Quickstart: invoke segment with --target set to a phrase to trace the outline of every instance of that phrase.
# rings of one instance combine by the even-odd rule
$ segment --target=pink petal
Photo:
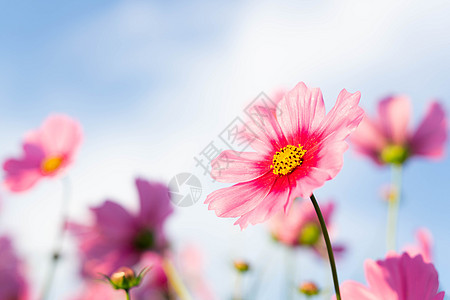
[[[365,268],[365,276],[368,283],[371,291],[380,299],[393,300],[400,299],[404,298],[397,298],[397,294],[394,287],[392,287],[386,282],[386,278],[388,275],[384,268],[378,263],[372,260],[368,259],[364,264]],[[393,275],[395,276],[399,272],[394,271]]]
[[[28,133],[25,139],[26,143],[40,144],[48,156],[57,155],[62,155],[70,157],[75,153],[81,143],[82,137],[82,132],[80,124],[73,119],[65,115],[54,114],[49,116],[38,130]]]
[[[328,180],[334,178],[341,169],[343,165],[343,153],[347,150],[348,146],[346,142],[341,140],[341,141],[334,142],[334,140],[330,140],[330,142],[326,141],[321,145],[321,148],[314,148],[305,152],[304,160],[301,166],[296,168],[289,176],[291,177],[291,181],[296,183],[296,188],[292,191],[293,196],[305,198],[309,198],[315,189],[322,186]]]
[[[225,150],[211,163],[212,168],[211,177],[220,182],[239,182],[252,180],[270,171],[270,163],[272,158],[267,159],[267,157],[256,152],[238,152],[230,150]]]
[[[248,140],[252,141],[251,146],[259,152],[267,154],[269,152],[277,151],[288,144],[285,136],[281,128],[276,116],[276,110],[267,107],[261,106],[255,106],[250,109],[256,115],[261,116],[258,122],[252,121],[247,123],[250,132],[246,134]]]
[[[169,191],[167,186],[163,184],[154,182],[150,182],[143,179],[139,178],[135,180],[139,195],[140,207],[139,218],[142,223],[150,226],[154,226],[161,225],[164,221],[173,211],[173,209],[170,200]]]
[[[433,296],[432,300],[443,300],[445,296],[445,292],[442,292],[438,293],[434,298]]]
[[[23,144],[24,154],[22,158],[18,159],[10,159],[4,162],[3,167],[6,173],[4,184],[8,190],[15,192],[20,192],[28,190],[37,183],[37,182],[42,176],[40,169],[41,162],[44,156],[44,154],[41,148],[35,145],[29,144]]]
[[[302,142],[298,138],[299,132],[314,132],[325,117],[325,107],[321,91],[317,88],[310,89],[301,81],[296,87],[286,94],[284,98],[278,105],[280,115],[278,118],[282,129],[290,144],[296,145]]]
[[[409,245],[404,248],[404,252],[406,252],[412,257],[419,255],[421,255],[425,262],[430,263],[428,262],[432,262],[432,236],[430,231],[425,228],[420,228],[416,233],[416,239],[418,244],[413,245]]]
[[[353,281],[346,281],[340,286],[341,298],[347,300],[378,300],[381,298],[376,297],[370,290],[363,285],[357,282]],[[335,295],[332,299],[336,299]]]
[[[15,252],[11,239],[6,236],[2,236],[0,240],[0,299],[30,299],[28,284],[24,275],[23,264]]]
[[[9,160],[5,162],[4,167],[5,170],[10,168],[15,170],[13,172],[7,173],[4,182],[4,186],[9,190],[13,192],[23,192],[33,187],[42,177],[41,172],[34,170],[23,170],[19,171],[20,166],[21,167],[19,162],[14,160]]]
[[[433,158],[439,158],[443,156],[444,152],[445,144],[447,137],[447,122],[444,110],[440,104],[436,102],[430,103],[430,105],[424,118],[413,135],[410,141],[410,146],[412,154],[416,155],[420,155]]]
[[[380,124],[385,136],[389,139],[388,140],[398,145],[403,145],[407,141],[409,133],[408,132],[408,125],[410,120],[411,112],[411,105],[410,101],[407,97],[403,96],[392,96],[386,98],[379,103],[378,111],[380,119]]]
[[[327,180],[331,179],[329,173],[325,170],[320,169],[315,167],[310,167],[306,170],[303,168],[298,168],[292,173],[288,176],[291,178],[291,182],[295,183],[292,187],[292,198],[300,197],[306,199],[308,199],[316,188],[321,187]],[[307,176],[304,176],[306,172]]]
[[[351,132],[355,130],[363,118],[364,116],[364,111],[358,106],[361,96],[360,92],[352,93],[347,92],[344,88],[339,94],[335,105],[322,121],[317,131],[310,140],[307,149],[311,149],[311,146],[318,147],[317,141],[321,142],[326,141],[331,139],[336,140],[344,140]]]
[[[387,145],[387,141],[377,123],[373,121],[366,116],[362,121],[356,130],[350,136],[350,140],[355,150],[356,151],[371,158],[375,163],[381,164],[379,156],[383,148]]]
[[[432,248],[433,240],[431,232],[425,228],[422,228],[417,231],[416,236],[417,239],[423,251],[422,255],[425,262],[431,262],[432,260],[432,256],[431,251],[432,253]]]
[[[217,190],[207,196],[205,203],[209,204],[208,209],[210,210],[214,210],[217,216],[222,217],[239,217],[256,208],[264,199],[271,189],[276,180],[277,176],[270,172],[258,178],[251,181],[239,183],[229,187]]]
[[[107,200],[101,206],[97,207],[91,209],[95,215],[96,221],[96,225],[102,234],[106,235],[114,239],[119,239],[128,238],[132,235],[136,228],[135,220],[131,214],[120,205],[114,202]]]
[[[239,225],[242,229],[246,228],[250,224],[255,224],[264,222],[272,216],[277,212],[287,208],[287,207],[294,199],[290,197],[291,191],[289,177],[285,176],[277,178],[267,195],[262,200],[255,208],[241,215],[239,219],[235,223],[235,225]]]
[[[432,264],[428,264],[423,261],[422,256],[416,256],[412,258],[406,253],[400,256],[388,256],[385,260],[381,261],[366,263],[366,275],[369,285],[374,292],[381,297],[386,297],[386,299],[401,299],[416,300],[433,299],[436,295],[439,287],[438,276],[437,272]]]

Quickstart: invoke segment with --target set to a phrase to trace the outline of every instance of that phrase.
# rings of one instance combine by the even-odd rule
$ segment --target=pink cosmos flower
[[[310,201],[301,201],[294,201],[288,213],[279,212],[269,220],[269,227],[273,237],[277,241],[292,247],[297,246],[309,247],[322,257],[328,258],[326,246],[322,234],[320,224],[313,206]],[[332,233],[334,229],[330,225],[335,206],[334,201],[321,205],[321,209],[325,222],[330,233]],[[340,245],[334,245],[333,248],[335,255],[344,252],[344,247]]]
[[[77,236],[82,260],[82,274],[86,276],[95,276],[99,273],[108,274],[123,266],[131,268],[139,262],[143,254],[149,251],[162,251],[167,245],[163,227],[166,220],[173,210],[171,205],[167,187],[162,184],[141,179],[136,179],[136,184],[139,195],[140,209],[137,213],[130,212],[120,205],[112,201],[108,200],[98,207],[92,208],[94,219],[92,225],[84,225],[76,223],[68,223],[68,229]]]
[[[41,127],[26,134],[23,144],[23,154],[21,158],[17,159],[12,158],[4,162],[3,168],[7,174],[3,184],[11,191],[16,192],[26,191],[31,188],[41,179],[45,177],[53,177],[61,175],[66,168],[73,162],[76,153],[82,141],[82,132],[80,124],[75,120],[65,115],[50,115],[43,123]]]
[[[30,299],[29,288],[24,275],[23,264],[16,255],[11,241],[8,237],[2,236],[0,239],[0,299],[9,299],[26,300]]]
[[[425,228],[419,228],[421,229],[417,230],[416,235],[417,244],[413,245],[407,245],[404,249],[405,252],[409,253],[410,256],[422,255],[423,258],[425,262],[432,262],[432,248],[433,240],[431,232]]]
[[[344,282],[341,287],[341,293],[342,299],[349,300],[376,300],[380,299],[389,300],[443,300],[445,293],[443,292],[438,293],[439,284],[437,271],[431,263],[425,263],[420,255],[412,257],[407,253],[400,255],[393,253],[389,253],[385,260],[374,261],[369,259],[365,263],[365,275],[368,282],[368,287],[357,282],[351,281]]]
[[[378,116],[373,119],[366,116],[359,127],[351,137],[351,141],[356,151],[369,157],[378,164],[401,164],[406,161],[409,157],[416,156],[420,156],[432,158],[439,158],[443,156],[447,134],[445,113],[441,105],[436,102],[432,102],[429,106],[426,115],[415,131],[411,132],[408,127],[411,115],[411,102],[406,96],[390,96],[379,102],[378,109]]]
[[[247,130],[241,134],[251,145],[256,152],[238,152],[230,150],[223,151],[212,163],[212,177],[220,182],[237,183],[231,187],[220,189],[208,195],[205,203],[209,204],[209,209],[214,210],[219,217],[240,218],[235,222],[243,228],[250,224],[261,223],[283,208],[286,213],[295,197],[309,198],[314,190],[336,176],[343,164],[343,154],[348,147],[345,138],[356,128],[363,117],[363,111],[358,105],[360,98],[360,92],[352,94],[343,89],[339,95],[336,104],[328,114],[325,113],[325,106],[320,89],[307,87],[304,83],[299,83],[295,88],[288,92],[278,104],[276,110],[261,106],[254,106],[253,110],[262,116],[259,123],[255,118],[246,124]]]

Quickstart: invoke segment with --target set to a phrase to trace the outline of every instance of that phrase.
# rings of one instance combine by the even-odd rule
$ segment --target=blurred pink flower
[[[123,290],[117,290],[113,289],[109,283],[96,280],[94,281],[90,281],[78,295],[69,299],[74,300],[91,300],[93,299],[98,300],[122,300],[125,298],[125,294]]]
[[[0,299],[9,299],[26,300],[30,299],[29,288],[25,277],[22,263],[17,256],[13,248],[12,242],[8,237],[2,236],[0,239]]]
[[[341,293],[342,299],[351,300],[376,300],[380,299],[389,300],[443,300],[445,293],[443,292],[438,293],[439,284],[437,271],[432,263],[425,263],[420,255],[412,257],[407,253],[400,255],[393,253],[389,253],[385,260],[374,261],[369,259],[365,263],[365,275],[368,282],[368,287],[357,282],[351,281],[344,282],[341,286]]]
[[[79,249],[82,261],[82,274],[86,276],[94,276],[98,273],[108,274],[123,266],[132,267],[139,262],[143,254],[149,251],[163,251],[167,245],[163,228],[167,217],[171,214],[173,210],[171,205],[167,187],[162,184],[141,179],[136,179],[136,184],[139,195],[140,209],[138,213],[131,213],[119,204],[108,200],[98,207],[91,209],[94,215],[94,222],[90,225],[84,225],[76,223],[69,223],[68,228],[78,239]]]
[[[209,194],[205,202],[210,210],[214,210],[219,217],[240,218],[235,222],[243,229],[249,224],[262,223],[275,213],[282,210],[287,212],[293,199],[297,197],[308,198],[314,190],[336,176],[343,164],[343,154],[348,147],[345,138],[356,128],[363,117],[363,111],[358,105],[360,97],[360,92],[352,94],[342,90],[333,109],[326,115],[321,90],[317,88],[309,89],[304,83],[300,83],[277,104],[277,110],[262,106],[255,106],[251,109],[262,117],[259,122],[254,119],[247,124],[249,130],[242,134],[256,152],[238,152],[230,150],[223,151],[211,164],[212,168],[211,176],[218,181],[229,183],[239,182],[231,187],[221,189]]]
[[[423,258],[425,262],[432,262],[432,248],[433,240],[431,232],[425,228],[420,228],[416,233],[416,238],[417,244],[413,245],[407,245],[404,249],[405,252],[409,253],[410,256],[422,255]]]
[[[313,206],[310,201],[296,200],[293,203],[287,215],[282,212],[277,214],[269,220],[269,228],[274,239],[279,242],[291,246],[302,246],[311,248],[322,257],[328,258],[326,246],[322,234],[320,224]],[[334,232],[331,224],[331,220],[335,207],[335,202],[329,202],[322,205],[321,209],[325,222],[330,233]],[[334,245],[333,248],[335,255],[344,252],[344,247],[340,245]]]
[[[50,115],[43,123],[39,129],[30,132],[25,136],[23,144],[23,156],[18,159],[9,159],[3,163],[3,167],[6,173],[4,184],[9,191],[18,192],[26,191],[31,188],[41,179],[45,177],[54,177],[62,174],[65,169],[73,162],[76,153],[82,141],[82,132],[80,124],[75,120],[65,115]]]
[[[440,104],[436,102],[431,103],[424,118],[415,131],[411,132],[408,127],[411,115],[411,102],[407,97],[401,96],[392,96],[384,99],[378,104],[378,117],[373,119],[366,116],[359,127],[351,137],[351,141],[356,151],[369,157],[378,164],[385,164],[389,163],[400,164],[406,161],[409,157],[416,156],[422,156],[432,158],[439,158],[443,156],[447,134],[447,122],[444,110]]]

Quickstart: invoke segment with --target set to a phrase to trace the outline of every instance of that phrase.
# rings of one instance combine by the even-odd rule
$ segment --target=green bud
[[[320,291],[316,284],[308,281],[303,283],[299,286],[299,292],[307,296],[308,297],[318,295]]]
[[[102,274],[108,281],[112,285],[114,289],[121,289],[127,291],[134,287],[139,286],[142,279],[150,268],[145,268],[136,276],[135,272],[131,269],[127,267],[121,267],[110,276]]]
[[[250,268],[249,264],[242,260],[237,260],[235,261],[234,262],[234,267],[238,272],[242,273],[246,273]]]

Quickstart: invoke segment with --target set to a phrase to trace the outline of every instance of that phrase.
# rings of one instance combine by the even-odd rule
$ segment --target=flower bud
[[[315,283],[308,281],[306,281],[299,286],[299,292],[307,296],[308,297],[318,295],[320,291]]]
[[[138,286],[148,270],[148,268],[144,268],[137,276],[133,270],[128,267],[121,267],[110,276],[102,275],[107,279],[114,289],[118,289],[129,290],[134,287]]]
[[[249,264],[242,260],[237,260],[235,261],[234,262],[234,267],[238,272],[242,273],[246,273],[250,268]]]
[[[132,283],[135,279],[136,278],[135,274],[133,270],[127,267],[121,267],[115,272],[111,275],[110,280],[111,283],[116,286],[120,289],[124,289],[127,287],[129,288]]]

